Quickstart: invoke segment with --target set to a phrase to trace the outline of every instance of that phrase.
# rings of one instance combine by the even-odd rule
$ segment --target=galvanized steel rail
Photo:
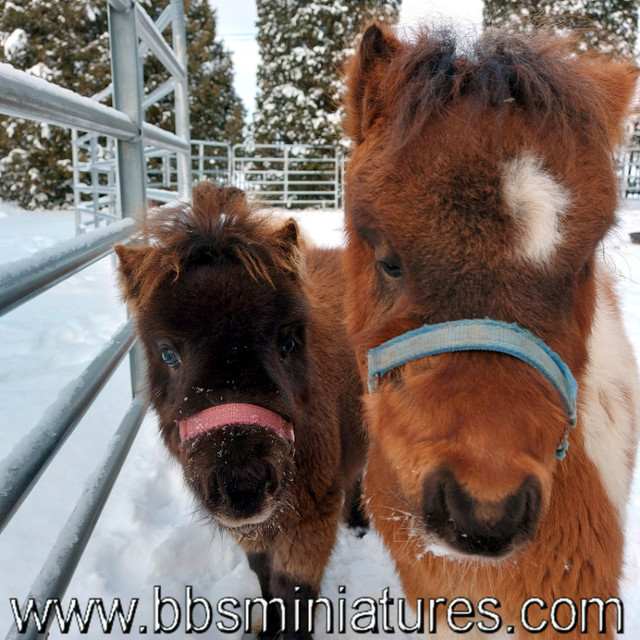
[[[112,339],[76,380],[71,383],[60,393],[55,401],[46,409],[40,422],[18,442],[7,457],[0,462],[0,532],[2,531],[60,448],[88,410],[95,398],[107,382],[134,342],[134,334],[132,323],[128,322]]]
[[[132,219],[127,218],[96,232],[61,242],[52,248],[41,251],[28,258],[4,265],[0,272],[0,317],[110,253],[114,244],[127,240],[135,223]]]
[[[127,242],[137,219],[142,220],[148,196],[189,198],[191,190],[186,41],[183,0],[172,0],[155,25],[134,0],[108,0],[112,68],[113,108],[0,63],[0,113],[82,130],[91,135],[111,136],[117,140],[117,181],[112,187],[122,220],[108,227],[62,243],[28,258],[0,267],[0,315],[7,313],[111,252],[114,242]],[[76,380],[67,385],[34,428],[24,435],[8,456],[0,462],[0,532],[4,528],[125,356],[130,352],[133,400],[109,447],[108,455],[87,482],[84,492],[59,537],[29,594],[41,608],[47,598],[61,597],[65,591],[146,412],[141,353],[135,342],[133,325],[129,321],[112,339]],[[149,48],[169,69],[174,77],[154,94],[161,97],[174,89],[176,97],[176,134],[145,123],[141,65],[138,55]],[[147,191],[144,145],[177,152],[179,160],[179,192]],[[39,633],[32,622],[27,630],[10,629],[8,637],[36,638]],[[160,33],[172,21],[174,49],[170,48]]]
[[[0,83],[2,87],[2,94],[0,98],[0,112],[7,115],[35,120],[61,126],[93,131],[97,133],[128,140],[138,139],[141,134],[139,127],[123,113],[78,95],[71,91],[57,86],[45,80],[17,70],[5,63],[0,63]]]
[[[136,4],[136,26],[139,34],[147,44],[151,50],[174,78],[179,81],[186,79],[187,73],[185,66],[180,62],[174,52],[162,36],[149,16],[140,6]]]

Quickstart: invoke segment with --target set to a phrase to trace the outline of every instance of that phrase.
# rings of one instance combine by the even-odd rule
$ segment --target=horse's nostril
[[[456,550],[466,553],[490,556],[501,556],[532,537],[535,531],[541,505],[541,492],[539,484],[534,477],[528,476],[516,491],[500,501],[491,501],[477,500],[464,489],[450,470],[442,469],[427,478],[424,485],[423,512],[427,528]]]
[[[528,538],[533,538],[540,513],[542,498],[541,488],[539,482],[532,476],[527,476],[516,494],[520,499],[522,506],[522,516],[520,520],[523,533],[526,533]]]
[[[217,504],[220,498],[220,488],[217,475],[218,474],[212,473],[207,475],[206,482],[202,488],[202,492],[205,502],[212,504]]]
[[[275,494],[278,488],[279,484],[277,475],[273,466],[267,464],[267,467],[264,482],[264,488],[265,494],[270,496]]]
[[[427,528],[441,536],[443,536],[447,527],[447,523],[450,519],[450,513],[447,505],[445,485],[448,479],[448,472],[443,471],[439,471],[428,476],[424,483],[423,496],[423,513]]]

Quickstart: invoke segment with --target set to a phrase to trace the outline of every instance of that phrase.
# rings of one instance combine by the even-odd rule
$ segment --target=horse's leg
[[[250,568],[255,572],[258,578],[261,590],[262,598],[268,602],[274,597],[271,588],[271,565],[272,561],[270,554],[263,552],[259,553],[255,552],[248,552],[247,556]],[[261,640],[276,640],[280,635],[282,628],[282,622],[280,612],[280,607],[276,604],[268,605],[267,612],[266,629],[259,632],[258,637]],[[261,627],[265,624],[262,620]]]
[[[315,512],[303,514],[300,521],[289,530],[283,532],[279,544],[274,553],[271,581],[271,591],[274,597],[282,598],[286,606],[285,630],[282,636],[284,640],[312,640],[314,627],[313,614],[309,616],[309,603],[317,600],[323,575],[335,541],[338,523],[342,507],[342,491],[336,489],[327,494],[317,506]]]
[[[347,486],[343,511],[342,518],[349,528],[358,530],[359,538],[363,536],[369,527],[369,520],[364,511],[362,499],[361,477],[358,478]]]

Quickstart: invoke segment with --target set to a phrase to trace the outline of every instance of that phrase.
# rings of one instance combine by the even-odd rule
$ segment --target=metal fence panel
[[[102,463],[86,482],[83,493],[65,525],[61,531],[50,553],[34,583],[26,600],[35,600],[40,611],[44,610],[46,600],[53,598],[61,598],[66,590],[127,455],[147,410],[146,403],[139,397],[135,397],[108,447],[108,452]],[[7,635],[7,639],[29,638],[34,639],[43,636],[40,631],[46,634],[56,616],[49,616],[44,629],[39,630],[33,620],[24,630],[20,630],[14,625]]]
[[[188,103],[186,99],[186,41],[182,0],[171,0],[171,11],[165,10],[155,25],[135,1],[129,0],[108,0],[114,109],[3,64],[0,65],[0,113],[80,129],[86,135],[73,134],[74,181],[78,228],[83,227],[82,212],[92,210],[95,223],[106,217],[142,218],[147,200],[145,142],[178,155],[182,169],[178,178],[181,196],[189,195],[190,146],[188,132]],[[32,596],[39,600],[63,595],[126,456],[148,406],[143,393],[142,355],[134,340],[132,325],[128,323],[88,366],[79,378],[68,385],[35,428],[20,440],[9,456],[0,463],[0,529],[6,524],[80,420],[126,353],[130,350],[133,401],[112,441],[107,457],[88,482],[84,493],[62,531],[32,589]],[[109,253],[114,242],[124,240],[130,235],[134,222],[128,218],[111,227],[60,244],[31,258],[5,266],[0,272],[0,312],[6,312]],[[142,76],[139,55],[149,46],[175,75],[171,86],[183,97],[176,100],[176,122],[183,124],[177,135],[144,122]],[[159,35],[167,25],[169,16],[173,16],[175,54]],[[174,197],[176,192],[156,188],[149,195],[165,198]],[[136,30],[136,19],[148,41],[141,45]],[[38,629],[30,628],[27,637],[37,637]],[[8,637],[17,637],[19,631],[14,626]],[[166,95],[168,84],[155,95]],[[115,202],[119,207],[119,216],[111,209]],[[83,182],[80,175],[89,175],[89,183]],[[108,96],[110,91],[102,91],[100,97]]]
[[[339,208],[342,202],[341,166],[344,161],[344,154],[340,148],[321,145],[271,145],[259,144],[251,145],[243,144],[234,146],[232,150],[232,169],[231,184],[243,189],[269,204],[287,207],[297,207],[318,206]]]
[[[203,140],[191,140],[191,164],[188,182],[210,180],[222,186],[229,185],[245,190],[256,199],[272,206],[283,207],[313,207],[338,208],[342,207],[344,176],[345,152],[340,148],[330,146],[230,144]],[[77,205],[86,213],[94,215],[95,219],[108,222],[116,217],[112,204],[106,197],[114,188],[105,177],[113,165],[112,153],[106,146],[90,145],[89,138],[78,138],[77,155],[84,154],[86,161],[77,163],[77,172],[86,174],[92,183],[76,181],[75,190],[79,202],[82,195],[92,194],[93,200],[86,200]],[[146,158],[156,160],[147,170],[149,194],[152,199],[161,202],[181,198],[179,172],[180,157],[170,151],[154,148],[146,148]],[[102,178],[95,178],[96,171]]]
[[[161,180],[154,174],[159,170],[151,166],[147,175],[136,170],[131,175],[145,177],[147,185],[156,190],[148,196],[157,201],[164,202],[176,197],[175,190],[180,199],[190,199],[192,180],[190,168],[190,133],[188,99],[187,56],[183,0],[170,0],[170,4],[154,23],[139,5],[135,5],[135,21],[130,20],[128,15],[114,9],[110,14],[111,21],[117,23],[112,29],[114,74],[119,73],[121,77],[117,90],[121,95],[123,90],[140,106],[140,110],[132,111],[126,106],[122,95],[114,96],[115,105],[128,113],[134,122],[139,122],[142,133],[142,146],[139,139],[130,142],[131,146],[118,141],[116,151],[113,141],[91,132],[83,135],[73,135],[73,182],[76,217],[76,232],[79,234],[105,223],[109,224],[123,215],[114,199],[116,156],[130,154],[138,165],[145,166],[169,154],[169,162],[162,161]],[[147,96],[134,96],[131,90],[124,87],[136,87],[142,83],[131,80],[128,76],[143,75],[139,66],[132,63],[136,46],[139,60],[150,50],[165,65],[172,76]],[[144,122],[144,112],[173,91],[176,119],[176,134]],[[93,97],[94,102],[104,100],[113,94],[113,84]],[[161,33],[170,25],[172,29],[173,50],[167,43]],[[124,186],[124,194],[134,194],[141,189]],[[137,27],[143,41],[138,45],[134,34]],[[171,179],[163,179],[167,174],[164,165],[171,166]],[[109,3],[113,9],[123,4],[117,0]],[[142,157],[136,145],[143,147]],[[122,176],[123,180],[131,181],[132,177]],[[128,210],[128,204],[123,202],[124,210]],[[131,200],[140,200],[136,194]]]

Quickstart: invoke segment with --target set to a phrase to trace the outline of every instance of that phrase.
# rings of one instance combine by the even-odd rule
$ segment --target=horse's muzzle
[[[292,443],[263,425],[240,424],[210,429],[188,440],[183,449],[185,478],[207,512],[225,527],[234,528],[267,522],[282,503],[287,501],[286,488],[292,475],[294,460],[291,455]]]
[[[436,471],[425,479],[423,493],[423,516],[429,533],[434,533],[454,552],[493,558],[503,557],[533,537],[540,513],[541,503],[541,489],[538,481],[532,476],[527,476],[516,491],[499,501],[478,500],[462,487],[451,470],[445,468]]]

